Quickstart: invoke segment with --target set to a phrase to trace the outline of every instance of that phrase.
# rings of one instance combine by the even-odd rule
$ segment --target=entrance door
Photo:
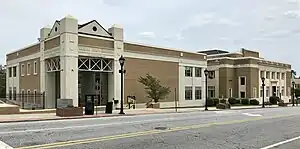
[[[272,95],[275,96],[276,96],[276,86],[272,86]]]

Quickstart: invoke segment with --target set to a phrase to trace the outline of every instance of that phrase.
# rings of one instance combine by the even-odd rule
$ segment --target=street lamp
[[[292,85],[292,106],[294,106],[294,96],[295,88],[294,90],[295,82],[293,80]]]
[[[265,106],[264,97],[265,99],[264,95],[264,93],[265,81],[264,83],[265,79],[264,77],[261,78],[262,84],[262,108],[266,107]]]
[[[119,61],[121,68],[119,71],[119,72],[121,75],[121,101],[120,105],[121,103],[120,113],[118,114],[125,114],[123,110],[123,84],[124,78],[123,80],[124,76],[123,76],[126,71],[127,70],[124,70],[125,57],[124,59],[123,55],[121,55],[121,58],[120,56]]]
[[[205,93],[206,98],[205,101],[206,99],[205,104],[205,111],[209,110],[208,109],[207,107],[208,93],[208,88],[207,83],[208,85],[207,81],[208,83],[208,70],[206,69],[204,70],[205,76],[205,87],[206,95]]]

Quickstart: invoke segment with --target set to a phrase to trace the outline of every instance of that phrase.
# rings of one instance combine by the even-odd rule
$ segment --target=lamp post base
[[[122,110],[119,114],[125,114]]]
[[[205,107],[205,111],[208,111],[207,107],[206,109]]]

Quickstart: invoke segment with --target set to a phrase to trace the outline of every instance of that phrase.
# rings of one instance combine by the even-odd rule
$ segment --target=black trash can
[[[85,115],[93,115],[94,113],[94,104],[93,100],[87,100],[85,104]]]
[[[107,113],[111,114],[113,109],[113,102],[107,102],[106,107],[105,113]]]

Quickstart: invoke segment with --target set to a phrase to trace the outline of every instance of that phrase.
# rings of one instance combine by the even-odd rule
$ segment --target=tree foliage
[[[300,97],[300,89],[298,88],[297,87],[294,91],[295,95],[296,98]]]
[[[160,80],[159,80],[156,78],[147,73],[145,77],[139,77],[138,82],[144,85],[145,86],[145,90],[147,94],[147,97],[154,100],[155,104],[156,103],[160,100],[163,99],[171,92],[170,87],[160,85]]]

